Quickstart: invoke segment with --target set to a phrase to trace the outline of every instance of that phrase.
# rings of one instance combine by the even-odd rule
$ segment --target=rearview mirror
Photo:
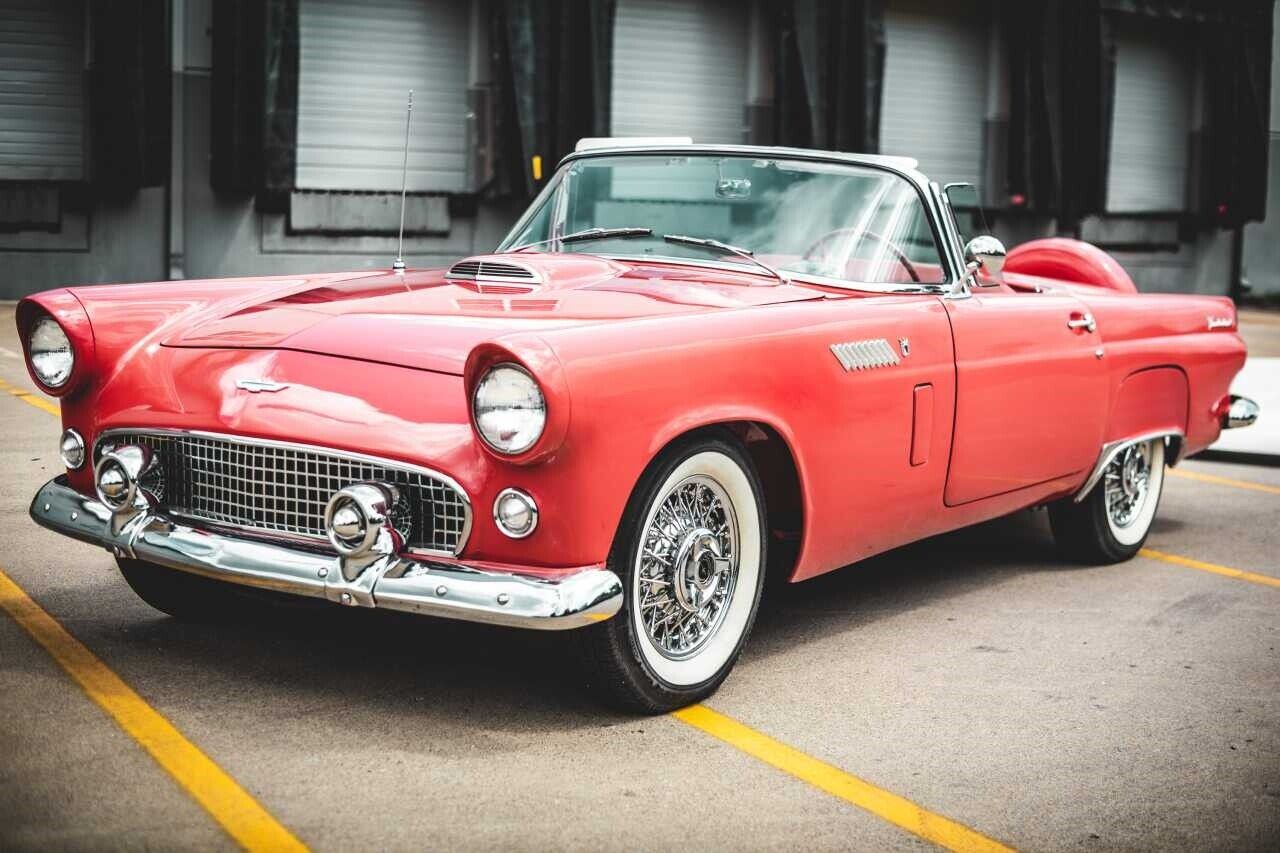
[[[970,240],[965,247],[965,259],[971,271],[982,270],[991,278],[998,278],[1001,274],[1004,266],[1006,255],[1006,249],[1000,240],[990,235],[979,235]]]

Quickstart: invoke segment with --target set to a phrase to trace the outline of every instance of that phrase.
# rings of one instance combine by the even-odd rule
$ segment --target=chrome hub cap
[[[725,579],[731,562],[723,556],[723,549],[720,542],[711,531],[703,527],[687,533],[677,549],[674,565],[672,588],[677,602],[684,610],[696,613],[713,600],[721,582]]]
[[[1112,522],[1116,527],[1123,528],[1133,523],[1143,506],[1148,490],[1151,469],[1150,462],[1151,452],[1149,442],[1138,446],[1129,447],[1118,455],[1107,468],[1104,475],[1106,508]]]
[[[664,497],[643,537],[639,576],[639,608],[647,637],[664,657],[677,660],[692,656],[715,635],[728,608],[737,579],[737,521],[727,495],[716,481],[698,474],[677,484]]]

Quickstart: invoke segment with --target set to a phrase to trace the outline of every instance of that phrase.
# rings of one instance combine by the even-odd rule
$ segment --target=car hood
[[[264,280],[262,290],[216,303],[167,334],[161,343],[168,347],[283,349],[374,361],[461,375],[468,354],[476,344],[507,334],[664,315],[732,309],[823,298],[823,292],[795,285],[778,285],[758,275],[667,263],[618,261],[588,255],[522,254],[468,259],[467,263],[515,263],[533,277],[533,282],[476,280],[448,277],[445,270],[412,270],[402,273],[380,272]]]

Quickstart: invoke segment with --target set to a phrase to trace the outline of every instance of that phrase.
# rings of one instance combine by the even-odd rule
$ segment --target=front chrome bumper
[[[29,512],[36,523],[62,534],[107,548],[118,556],[129,557],[228,582],[333,601],[342,605],[384,608],[454,619],[527,628],[554,630],[576,628],[609,618],[619,610],[623,596],[620,580],[612,571],[589,567],[552,581],[412,557],[390,556],[370,563],[351,578],[337,555],[310,551],[186,526],[149,509],[122,520],[98,500],[84,496],[67,485],[65,476],[46,482],[34,498]]]

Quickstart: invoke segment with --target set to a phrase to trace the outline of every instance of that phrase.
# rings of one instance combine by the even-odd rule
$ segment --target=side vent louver
[[[520,282],[532,284],[540,283],[540,278],[531,268],[511,262],[471,258],[460,261],[452,266],[447,273],[447,278],[483,282]]]

